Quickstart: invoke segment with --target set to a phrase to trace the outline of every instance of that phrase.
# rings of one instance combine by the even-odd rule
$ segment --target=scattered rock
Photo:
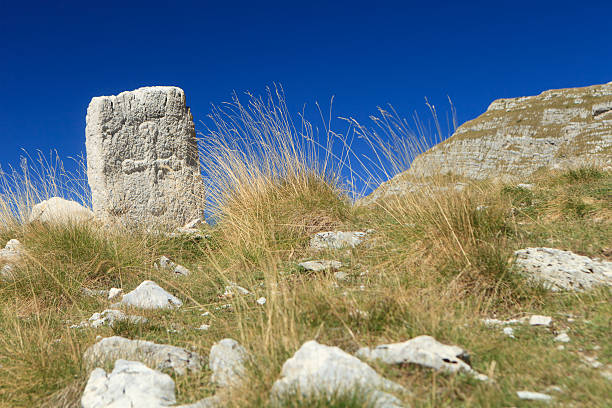
[[[333,269],[338,269],[342,267],[342,263],[338,261],[332,260],[315,260],[311,261],[307,261],[301,263],[298,265],[308,271],[319,272],[328,270]]]
[[[111,288],[108,292],[108,300],[115,300],[119,298],[123,295],[123,289],[119,288]]]
[[[257,299],[256,302],[257,303],[260,305],[262,305],[266,304],[267,300],[265,297],[261,297]]]
[[[57,197],[52,197],[33,206],[28,221],[31,222],[39,222],[53,224],[67,224],[84,223],[93,220],[94,216],[93,212],[87,208],[76,202]]]
[[[502,320],[491,318],[486,318],[481,320],[485,326],[500,326],[505,325],[520,324],[524,323],[526,319],[524,318],[518,319]]]
[[[554,338],[554,341],[558,342],[562,342],[566,343],[570,342],[570,338],[566,332],[562,332]]]
[[[71,328],[82,328],[89,327],[96,328],[105,325],[113,327],[115,323],[127,321],[136,324],[145,323],[149,320],[141,316],[130,315],[126,315],[122,312],[118,310],[107,309],[102,312],[96,312],[86,321],[81,322],[80,324],[71,326]]]
[[[236,341],[232,339],[226,338],[213,345],[210,351],[209,358],[209,366],[213,373],[211,377],[212,382],[221,387],[226,387],[235,386],[240,384],[245,374],[245,364],[249,357],[248,353],[245,348]]]
[[[529,324],[532,326],[542,326],[549,327],[552,321],[552,318],[548,316],[536,315],[532,315],[529,320]]]
[[[114,96],[101,96],[92,98],[87,111],[86,140],[88,182],[91,188],[94,214],[106,221],[117,221],[124,225],[147,225],[174,229],[202,215],[203,201],[203,185],[200,169],[196,136],[191,111],[186,105],[185,94],[181,88],[167,86],[154,86],[141,88]]]
[[[563,391],[564,390],[560,387],[555,385],[551,385],[544,390],[547,392],[553,392],[562,393]]]
[[[190,270],[185,267],[181,265],[177,264],[165,256],[161,256],[158,263],[154,265],[156,269],[168,270],[177,275],[187,276],[190,274]]]
[[[334,273],[334,277],[337,281],[338,280],[342,281],[347,279],[349,275],[345,272],[340,271]]]
[[[220,296],[223,298],[231,298],[237,295],[247,295],[251,294],[251,292],[233,282],[229,282],[229,285],[225,286],[224,293]]]
[[[81,399],[81,408],[132,407],[166,407],[175,404],[175,384],[170,376],[151,369],[139,362],[120,359],[115,362],[114,368],[110,374],[100,367],[92,371]]]
[[[13,280],[15,278],[14,274],[15,270],[15,264],[22,262],[24,257],[25,251],[22,244],[16,239],[11,239],[5,245],[4,249],[0,249],[0,263],[5,263],[0,270],[0,279],[7,281]]]
[[[515,252],[516,259],[515,263],[519,271],[535,282],[540,283],[554,291],[566,290],[571,291],[581,291],[588,290],[598,285],[605,285],[612,286],[612,262],[604,261],[598,261],[563,250],[548,248],[528,248]]]
[[[593,368],[597,369],[603,366],[603,364],[597,360],[597,357],[594,357],[583,354],[580,354],[580,357],[583,363]]]
[[[147,309],[177,308],[183,305],[182,301],[169,293],[152,281],[143,281],[136,289],[124,295],[119,305]]]
[[[414,338],[405,342],[399,343],[380,345],[373,349],[366,347],[359,349],[356,354],[359,357],[369,360],[377,360],[388,364],[392,364],[396,365],[410,363],[448,372],[453,372],[464,371],[469,373],[479,380],[486,380],[489,378],[473,370],[469,364],[469,354],[464,350],[459,347],[455,346],[444,345],[430,336],[423,335]]]
[[[196,329],[199,330],[205,331],[209,330],[211,326],[207,324],[202,324],[201,326]]]
[[[533,184],[525,183],[521,183],[517,184],[517,187],[528,190],[532,190],[534,186]]]
[[[341,249],[349,247],[351,248],[355,247],[361,243],[366,235],[366,232],[355,232],[330,231],[326,232],[321,232],[314,235],[311,239],[310,244],[311,248],[318,250],[331,249]]]
[[[354,392],[356,390],[367,393],[371,406],[382,408],[402,407],[403,405],[397,398],[383,391],[401,392],[406,391],[400,385],[382,377],[367,364],[336,347],[325,346],[313,341],[308,341],[289,359],[283,365],[280,378],[273,385],[271,392],[273,399],[294,398],[297,392],[306,398],[322,395],[329,396]]]
[[[528,391],[518,391],[517,394],[518,397],[523,400],[528,400],[539,401],[548,402],[552,400],[552,397],[546,394]]]
[[[82,286],[81,291],[85,296],[94,297],[100,296],[107,297],[109,293],[109,291],[108,290],[100,289],[99,290],[95,289],[90,289]]]
[[[510,327],[506,327],[504,328],[503,329],[503,333],[507,336],[511,338],[515,338],[514,333],[514,329]]]
[[[118,359],[123,359],[139,361],[153,368],[160,370],[169,369],[180,375],[184,374],[189,370],[193,372],[201,371],[202,363],[201,357],[196,353],[174,346],[157,344],[149,341],[139,340],[132,340],[117,336],[102,339],[87,349],[83,356],[84,361],[91,367]]]

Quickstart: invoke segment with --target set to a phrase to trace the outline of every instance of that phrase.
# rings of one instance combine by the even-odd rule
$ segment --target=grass
[[[612,227],[611,172],[589,167],[561,172],[540,172],[531,177],[532,190],[496,182],[474,181],[461,191],[446,188],[448,180],[428,180],[429,187],[413,194],[387,198],[369,206],[353,205],[340,173],[337,159],[351,152],[320,157],[309,125],[293,126],[282,104],[253,99],[246,108],[237,101],[214,114],[216,127],[207,143],[207,170],[218,183],[210,188],[215,225],[204,229],[206,238],[171,237],[140,231],[109,230],[90,225],[56,226],[22,223],[29,201],[10,197],[38,196],[27,190],[33,186],[18,184],[22,195],[3,194],[5,222],[0,229],[0,244],[17,237],[29,252],[14,281],[0,282],[0,407],[77,407],[89,374],[82,361],[83,352],[101,336],[118,335],[181,346],[207,356],[212,344],[228,336],[241,342],[253,356],[245,386],[230,394],[231,407],[274,406],[268,394],[284,363],[304,342],[312,339],[353,353],[360,347],[402,341],[427,333],[443,343],[458,345],[470,351],[473,368],[494,378],[494,383],[481,383],[465,375],[448,375],[420,367],[371,365],[380,373],[410,390],[400,397],[409,407],[460,406],[473,407],[538,406],[518,399],[515,391],[526,390],[551,393],[557,405],[590,407],[611,405],[612,384],[599,373],[611,367],[612,298],[608,288],[585,293],[554,293],[528,285],[510,266],[514,250],[543,245],[612,261]],[[170,311],[137,311],[150,320],[147,324],[70,330],[69,326],[109,307],[104,297],[87,296],[80,288],[130,290],[146,279],[152,279],[184,301],[184,307]],[[331,229],[358,230],[373,229],[365,244],[352,249],[314,252],[307,245],[313,233]],[[516,327],[514,340],[480,322],[483,317],[509,318],[542,313],[554,317],[552,328]],[[215,394],[207,367],[201,372],[175,377],[178,402],[187,403]],[[362,407],[368,397],[358,393],[308,399],[288,398],[275,404],[284,407]],[[339,282],[328,272],[306,274],[296,264],[309,259],[337,259],[349,277]],[[193,271],[188,277],[174,277],[152,266],[164,254]],[[220,298],[230,280],[250,290],[252,295]],[[572,340],[560,351],[553,339],[560,330],[567,330]],[[583,356],[597,357],[604,367],[596,370],[582,362]],[[561,387],[564,392],[545,391],[552,385]],[[208,331],[195,330],[204,323],[212,325]],[[262,296],[268,300],[263,307],[254,301]],[[256,140],[250,149],[243,142]]]

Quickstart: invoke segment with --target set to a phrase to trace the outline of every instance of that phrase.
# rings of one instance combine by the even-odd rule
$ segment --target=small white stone
[[[137,288],[123,296],[123,297],[120,303],[122,305],[146,309],[178,308],[183,304],[181,300],[167,292],[153,281],[143,281]]]
[[[518,390],[517,395],[520,399],[527,400],[539,401],[543,401],[547,402],[552,400],[552,397],[546,394],[528,391],[519,391]]]
[[[559,345],[555,348],[557,348],[557,350],[561,351],[565,350],[565,346],[563,345]]]
[[[267,301],[265,297],[260,297],[256,302],[260,305],[264,305],[266,302]]]
[[[209,316],[212,314],[208,311],[207,311],[203,313],[202,312],[201,316]]]
[[[202,324],[201,326],[197,328],[197,330],[201,330],[205,331],[210,329],[211,326],[207,324]]]
[[[532,315],[529,320],[529,324],[532,326],[542,326],[549,327],[552,321],[552,318],[548,316],[536,315]]]
[[[108,293],[108,299],[110,300],[114,300],[118,298],[122,295],[123,291],[123,289],[119,288],[111,288]]]
[[[300,263],[299,266],[303,268],[308,271],[319,272],[331,269],[338,269],[342,267],[342,263],[338,261],[332,260],[314,260],[312,261],[308,261]]]
[[[562,332],[554,338],[554,341],[567,343],[570,342],[570,338],[567,334],[566,332]]]
[[[503,333],[507,336],[511,338],[515,338],[514,333],[514,329],[510,327],[506,327],[504,328],[503,329]]]
[[[230,298],[234,296],[239,294],[242,295],[248,295],[252,292],[240,286],[233,282],[229,282],[229,286],[225,286],[225,290],[222,296],[224,298]]]

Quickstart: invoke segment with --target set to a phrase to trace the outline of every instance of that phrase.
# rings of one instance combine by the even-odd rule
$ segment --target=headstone
[[[94,97],[90,102],[87,113],[86,140],[88,181],[91,188],[93,209],[96,216],[108,222],[117,222],[127,226],[144,225],[168,228],[180,227],[189,221],[202,216],[203,202],[203,185],[200,170],[195,130],[190,110],[186,105],[185,94],[181,88],[167,86],[141,88],[114,96]]]

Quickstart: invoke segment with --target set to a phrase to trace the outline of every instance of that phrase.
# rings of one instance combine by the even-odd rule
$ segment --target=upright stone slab
[[[176,87],[158,86],[141,88],[114,96],[94,97],[90,102],[87,113],[86,140],[88,181],[92,191],[93,209],[97,217],[107,221],[117,221],[126,226],[144,225],[174,228],[202,215],[203,199],[203,186],[200,170],[194,124],[190,110],[186,105],[184,90]]]

